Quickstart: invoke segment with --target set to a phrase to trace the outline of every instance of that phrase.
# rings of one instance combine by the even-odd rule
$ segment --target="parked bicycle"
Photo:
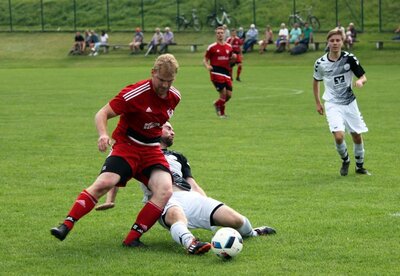
[[[230,16],[222,6],[220,9],[222,12],[221,18],[218,18],[217,14],[214,12],[207,16],[207,22],[206,24],[211,27],[216,27],[221,26],[225,24],[232,27],[236,27],[237,26],[237,22],[235,18]]]
[[[185,16],[186,15],[182,14],[179,16],[177,16],[176,20],[178,28],[179,31],[190,27],[194,29],[196,31],[200,31],[202,28],[202,23],[200,19],[197,16],[196,11],[197,13],[196,9],[192,9],[192,16],[189,21]]]
[[[300,12],[301,11],[296,11],[295,14],[291,14],[289,17],[288,24],[288,26],[292,27],[294,23],[299,23],[299,24],[302,28],[307,21],[313,29],[314,31],[318,31],[320,28],[320,24],[319,20],[316,16],[312,15],[312,6],[308,7],[310,8],[303,10],[306,11],[307,11],[307,19],[305,20],[301,17]]]

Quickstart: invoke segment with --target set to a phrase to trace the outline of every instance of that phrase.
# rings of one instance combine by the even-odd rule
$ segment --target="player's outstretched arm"
[[[95,209],[96,211],[100,211],[110,209],[115,207],[115,201],[117,193],[119,188],[117,187],[115,187],[111,189],[107,194],[106,202],[97,206]]]

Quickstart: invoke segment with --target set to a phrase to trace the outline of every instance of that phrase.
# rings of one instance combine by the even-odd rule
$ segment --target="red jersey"
[[[129,85],[122,89],[119,94],[112,99],[109,103],[114,112],[120,116],[118,124],[112,135],[115,140],[119,142],[133,140],[141,144],[149,144],[157,142],[162,133],[162,125],[173,116],[174,110],[181,98],[179,91],[175,88],[171,86],[168,92],[168,96],[164,99],[160,98],[153,89],[151,79],[141,81],[135,84]]]
[[[238,37],[237,36],[235,37],[228,37],[226,42],[230,44],[232,47],[234,53],[239,54],[241,51],[241,46],[243,45],[243,41]]]
[[[231,45],[227,43],[221,44],[215,42],[208,47],[206,52],[205,55],[206,59],[210,60],[210,64],[213,68],[211,74],[221,74],[226,76],[230,78],[230,73],[231,69],[230,64],[230,60],[233,53],[233,50]]]

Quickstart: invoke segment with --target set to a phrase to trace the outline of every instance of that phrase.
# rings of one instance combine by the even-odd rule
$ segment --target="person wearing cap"
[[[139,27],[137,27],[135,31],[135,34],[132,41],[129,45],[131,52],[131,54],[133,54],[137,52],[141,49],[141,46],[143,42],[144,38],[144,36]]]
[[[252,25],[251,23],[250,28],[246,33],[246,41],[244,42],[243,49],[243,53],[246,53],[254,44],[258,42],[258,31],[253,23]]]
[[[168,51],[168,45],[173,44],[174,44],[174,35],[172,31],[171,31],[169,27],[166,27],[163,35],[162,44],[161,42],[159,53],[162,54]]]

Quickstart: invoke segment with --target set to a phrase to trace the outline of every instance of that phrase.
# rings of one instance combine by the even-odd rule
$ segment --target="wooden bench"
[[[324,49],[326,48],[327,44],[327,41],[314,41],[315,49],[314,49],[315,51],[319,50],[320,46],[320,45],[325,47]],[[357,43],[358,42],[360,41],[356,40],[352,42],[354,43],[353,44]],[[344,45],[344,48],[346,48],[346,45]]]
[[[178,46],[191,47],[189,48],[191,52],[195,52],[197,51],[199,46],[203,46],[203,44],[193,43],[172,43],[174,44],[169,44],[168,47],[172,46],[174,47]],[[110,47],[114,50],[122,48],[129,48],[129,44],[111,44],[107,46]],[[147,43],[142,43],[141,46],[141,50],[142,50],[149,44]]]
[[[384,42],[385,43],[400,43],[400,40],[379,40],[377,41],[371,41],[369,42],[375,43],[377,49],[379,50],[383,49]]]
[[[122,48],[130,48],[130,45],[128,44],[110,44],[109,47],[112,47],[113,50],[116,50]],[[149,43],[144,42],[140,45],[140,49],[143,50],[145,46],[149,45],[147,44]]]
[[[198,48],[198,46],[203,46],[203,44],[191,43],[182,43],[184,44],[178,43],[171,43],[173,44],[169,44],[168,47],[173,46],[178,46],[191,47],[189,48],[191,52],[197,52]]]
[[[326,41],[320,42],[322,41],[315,41],[313,42],[315,46],[315,50],[314,48],[315,51],[319,50],[320,46],[320,45],[324,45],[325,48],[327,43]]]

